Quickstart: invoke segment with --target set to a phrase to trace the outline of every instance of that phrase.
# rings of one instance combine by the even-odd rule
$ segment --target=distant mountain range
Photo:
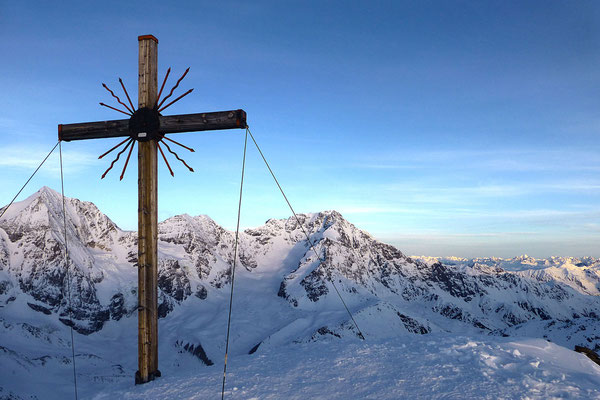
[[[600,349],[600,260],[592,258],[554,258],[538,260],[525,256],[509,259],[486,258],[476,259],[408,257],[394,247],[383,243],[348,222],[336,210],[297,215],[315,245],[316,256],[295,219],[269,220],[262,226],[241,232],[233,314],[231,354],[246,354],[270,346],[327,339],[357,338],[357,332],[332,285],[333,280],[366,338],[383,338],[406,334],[427,334],[433,332],[474,333],[501,336],[524,336],[544,338],[573,349],[574,344]],[[0,366],[28,375],[51,363],[65,366],[68,360],[64,355],[70,339],[66,333],[71,320],[84,354],[95,360],[89,374],[99,367],[110,371],[105,380],[123,375],[123,369],[135,368],[135,360],[130,355],[126,362],[116,360],[123,355],[117,345],[135,353],[137,329],[137,232],[123,231],[91,203],[67,197],[67,241],[70,275],[66,273],[64,258],[65,241],[61,195],[45,186],[26,200],[14,204],[0,220]],[[161,360],[177,366],[188,356],[208,364],[223,354],[235,234],[220,227],[207,216],[178,215],[159,223],[159,300]],[[68,275],[72,278],[69,304]]]
[[[596,296],[600,295],[600,259],[589,257],[552,257],[545,259],[536,259],[527,255],[522,255],[514,258],[507,259],[492,257],[481,258],[437,257],[413,256],[412,258],[422,261],[428,264],[438,263],[459,268],[472,268],[478,265],[483,265],[509,271],[521,276],[535,279],[544,282],[556,281],[567,285],[581,293]]]

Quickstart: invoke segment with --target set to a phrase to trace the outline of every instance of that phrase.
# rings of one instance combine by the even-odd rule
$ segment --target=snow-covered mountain
[[[315,245],[318,258],[295,219],[269,220],[263,226],[241,232],[233,313],[231,355],[258,353],[283,345],[326,340],[355,340],[358,334],[331,282],[335,284],[367,340],[384,340],[406,334],[468,334],[546,338],[571,349],[576,344],[600,349],[599,260],[590,258],[535,260],[525,257],[509,260],[415,259],[359,230],[335,211],[297,215]],[[64,333],[72,322],[83,369],[77,373],[98,383],[130,378],[136,369],[137,283],[137,233],[122,230],[90,202],[66,198],[66,241],[61,195],[46,187],[10,208],[0,222],[0,366],[27,377],[47,365],[68,368],[69,337]],[[179,215],[159,223],[159,330],[161,363],[174,367],[201,362],[210,366],[223,352],[235,234],[222,228],[207,216]],[[29,390],[25,382],[0,380],[0,387]]]
[[[448,265],[466,267],[473,267],[477,265],[484,265],[514,272],[518,275],[535,279],[541,281],[555,281],[565,284],[582,293],[596,296],[600,294],[600,260],[592,257],[553,257],[546,259],[536,259],[527,255],[523,255],[508,259],[491,257],[470,259],[454,257],[434,257],[418,256],[413,258],[430,264],[441,263]]]

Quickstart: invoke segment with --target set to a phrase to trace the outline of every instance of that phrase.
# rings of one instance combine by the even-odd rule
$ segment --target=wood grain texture
[[[230,110],[217,112],[163,116],[160,117],[160,125],[159,132],[164,134],[167,133],[176,133],[212,130],[235,129],[237,128],[242,129],[246,129],[246,113],[242,110]]]
[[[170,133],[192,132],[199,131],[234,129],[246,129],[246,114],[244,110],[233,110],[203,113],[162,116],[159,117],[160,123],[159,132],[163,134]],[[125,119],[117,120],[81,123],[59,125],[59,140],[68,141],[129,136],[129,132],[128,128],[129,120]]]
[[[158,370],[158,326],[157,247],[157,141],[138,142],[138,284],[138,367],[141,382],[147,382],[153,379]],[[156,100],[157,90],[157,41],[149,38],[139,40],[139,70],[138,93],[138,108],[152,106]]]
[[[128,127],[129,121],[127,118],[122,120],[115,120],[94,122],[82,123],[64,124],[58,125],[58,139],[64,141],[79,140],[105,138],[129,136],[129,132]]]

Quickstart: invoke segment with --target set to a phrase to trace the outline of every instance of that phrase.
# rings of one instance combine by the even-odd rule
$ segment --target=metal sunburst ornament
[[[165,102],[174,92],[189,71],[189,66],[177,81],[167,96],[160,101],[161,95],[172,68],[167,70],[155,103],[152,108],[144,107],[136,110],[121,78],[119,78],[119,82],[129,103],[130,107],[121,101],[121,100],[104,82],[102,85],[127,111],[99,102],[100,105],[130,116],[129,123],[129,137],[107,151],[97,158],[101,159],[124,144],[124,147],[117,155],[108,168],[101,176],[102,180],[113,167],[123,153],[129,148],[128,154],[119,179],[123,179],[132,152],[136,141],[144,142],[152,140],[156,140],[158,149],[162,156],[171,175],[175,175],[162,149],[161,144],[193,173],[193,168],[191,167],[172,150],[166,141],[174,143],[191,152],[195,152],[193,149],[165,136],[165,134],[159,132],[161,112],[184,97],[191,93],[195,89],[190,89],[175,99],[163,106]]]

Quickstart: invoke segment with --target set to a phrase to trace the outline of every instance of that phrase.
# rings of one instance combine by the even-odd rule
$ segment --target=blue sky
[[[509,257],[525,253],[540,257],[555,255],[600,256],[600,116],[600,3],[589,1],[500,1],[344,2],[340,1],[172,2],[12,2],[0,0],[0,88],[0,150],[1,204],[7,204],[55,142],[57,124],[122,118],[120,114],[98,106],[98,102],[114,103],[100,83],[104,82],[116,91],[121,76],[131,93],[137,93],[137,35],[154,34],[159,40],[159,79],[172,66],[171,83],[190,65],[191,69],[177,94],[194,87],[194,92],[164,113],[189,113],[244,108],[250,126],[298,213],[335,209],[360,228],[410,254]],[[197,149],[195,153],[180,153],[197,172],[191,174],[173,159],[174,179],[161,163],[159,182],[159,219],[182,213],[207,214],[230,230],[235,227],[244,131],[177,134],[178,140]],[[66,195],[92,201],[124,229],[137,228],[137,179],[135,159],[122,182],[118,181],[121,163],[103,180],[99,179],[111,160],[97,160],[97,156],[119,141],[110,139],[63,143]],[[254,148],[249,147],[242,226],[258,226],[270,217],[281,218],[291,215]],[[60,189],[58,157],[53,156],[24,192],[22,198],[44,185]]]

